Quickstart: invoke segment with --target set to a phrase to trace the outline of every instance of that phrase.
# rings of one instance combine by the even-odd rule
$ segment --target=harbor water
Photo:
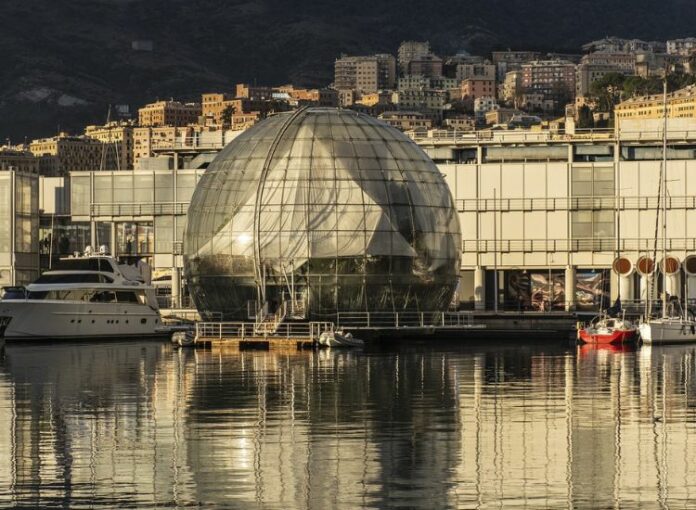
[[[368,508],[687,508],[696,500],[696,347],[643,347],[636,350],[593,350],[556,342],[522,346],[514,343],[414,343],[364,350],[289,351],[175,350],[170,344],[151,341],[8,345],[0,364],[0,507],[142,508],[175,507],[291,509]]]

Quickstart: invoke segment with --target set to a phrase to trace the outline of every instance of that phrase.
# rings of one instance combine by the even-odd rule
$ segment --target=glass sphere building
[[[306,108],[290,113],[278,114],[258,123],[224,148],[206,170],[191,200],[185,237],[185,271],[192,297],[202,317],[209,318],[220,312],[224,318],[242,320],[265,303],[269,313],[289,303],[307,319],[329,318],[340,312],[446,311],[456,287],[459,270],[461,239],[458,215],[449,189],[437,167],[415,143],[399,131],[371,117],[348,110],[328,108]]]

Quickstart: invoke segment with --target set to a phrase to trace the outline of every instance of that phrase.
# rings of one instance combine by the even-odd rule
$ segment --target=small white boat
[[[161,336],[163,332],[154,288],[147,283],[146,264],[120,263],[110,256],[88,254],[59,260],[56,270],[46,271],[33,283],[25,287],[7,287],[0,303],[0,319],[7,321],[3,337],[10,340],[62,339],[142,337]]]
[[[340,330],[335,331],[326,331],[320,335],[318,342],[320,346],[331,347],[360,347],[364,346],[364,341],[360,339],[354,338],[350,332],[345,333]]]

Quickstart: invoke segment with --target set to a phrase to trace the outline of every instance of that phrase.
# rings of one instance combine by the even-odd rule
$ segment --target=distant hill
[[[609,35],[657,40],[695,35],[696,2],[688,0],[200,0],[4,0],[0,13],[0,138],[20,139],[53,134],[57,128],[76,129],[86,123],[104,121],[109,102],[137,105],[159,98],[195,99],[202,91],[229,90],[240,80],[274,85],[289,82],[314,87],[331,82],[333,60],[342,53],[357,54],[381,51],[395,52],[402,39],[430,40],[436,52],[443,55],[465,49],[476,54],[504,48],[576,52],[582,43]],[[146,48],[151,41],[152,51],[133,50],[133,41],[146,41],[139,46]]]

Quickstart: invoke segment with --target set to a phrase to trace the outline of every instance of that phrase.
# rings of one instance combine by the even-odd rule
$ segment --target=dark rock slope
[[[57,128],[74,129],[87,122],[104,121],[108,103],[139,104],[159,98],[193,98],[206,90],[229,90],[237,80],[274,84],[289,82],[311,86],[325,85],[331,80],[333,60],[341,53],[395,52],[401,39],[429,39],[439,54],[453,53],[461,49],[479,53],[501,48],[577,51],[582,43],[611,34],[653,40],[695,35],[696,3],[692,0],[129,0],[4,0],[0,6],[0,137],[20,141],[22,137],[52,134]],[[152,41],[153,51],[132,50],[132,41]]]

